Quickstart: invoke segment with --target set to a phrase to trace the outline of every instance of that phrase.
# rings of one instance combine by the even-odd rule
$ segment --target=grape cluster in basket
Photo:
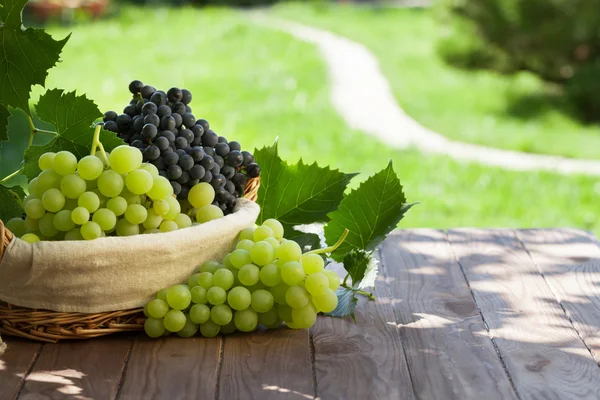
[[[114,131],[130,145],[142,150],[144,160],[153,164],[158,170],[160,175],[168,179],[179,199],[186,199],[190,189],[199,182],[211,183],[216,193],[215,204],[227,214],[233,212],[237,199],[243,195],[248,178],[257,178],[260,173],[260,167],[255,162],[253,155],[247,151],[242,151],[240,144],[234,141],[228,142],[226,138],[215,133],[205,119],[196,119],[189,105],[192,99],[190,91],[174,87],[165,92],[144,84],[137,79],[129,83],[129,91],[133,94],[133,98],[120,115],[113,111],[106,112],[104,116],[105,129]]]
[[[192,337],[199,332],[206,337],[214,337],[220,333],[227,334],[237,330],[247,332],[255,330],[259,324],[267,328],[275,328],[284,323],[294,329],[310,328],[315,322],[318,312],[331,312],[337,307],[338,301],[335,291],[340,285],[340,278],[335,272],[324,269],[324,259],[319,255],[311,252],[303,254],[298,243],[283,238],[284,229],[278,221],[271,219],[264,222],[262,226],[243,230],[233,251],[225,256],[221,263],[214,261],[207,261],[200,266],[199,271],[191,276],[186,284],[179,284],[162,290],[143,308],[147,319],[144,326],[147,334],[154,338],[175,333],[182,337]]]

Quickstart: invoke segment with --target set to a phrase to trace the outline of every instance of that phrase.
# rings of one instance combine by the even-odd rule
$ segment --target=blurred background
[[[28,3],[25,15],[28,24],[45,26],[56,39],[73,33],[62,54],[62,62],[49,73],[47,88],[58,87],[85,93],[103,110],[121,111],[129,103],[128,83],[135,78],[165,91],[172,86],[186,87],[195,95],[191,105],[197,118],[207,118],[216,132],[249,148],[270,144],[279,136],[281,154],[290,162],[301,158],[348,172],[362,172],[352,185],[384,167],[391,158],[404,186],[408,201],[420,202],[401,223],[401,227],[578,227],[600,233],[600,180],[593,175],[563,174],[539,171],[517,171],[462,162],[446,156],[426,154],[416,149],[398,149],[365,131],[350,128],[332,106],[330,98],[331,80],[323,56],[316,47],[269,25],[269,21],[292,21],[334,33],[365,46],[376,58],[399,107],[425,127],[453,140],[528,153],[600,160],[600,0],[546,0],[316,1],[288,2],[249,0],[39,0]]]

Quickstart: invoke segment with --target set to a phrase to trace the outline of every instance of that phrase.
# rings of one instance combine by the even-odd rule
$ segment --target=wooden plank
[[[506,230],[487,230],[467,229],[449,231],[450,242],[455,253],[464,270],[477,302],[521,399],[597,399],[600,382],[600,370],[553,295],[543,277],[539,274],[526,251],[518,240],[514,231]]]
[[[141,399],[166,400],[182,400],[205,399],[213,398],[216,385],[221,343],[221,338],[207,338],[197,337],[186,339],[175,337],[169,337],[158,340],[151,339],[140,335],[136,340],[128,362],[118,399],[137,400]]]
[[[26,377],[26,381],[19,399],[68,399],[79,398],[114,399],[124,364],[132,344],[131,338],[127,336],[115,336],[79,341],[64,341],[57,344],[45,344],[31,373]]]
[[[455,260],[444,232],[421,229],[423,230],[398,231],[389,236],[382,246],[383,271],[390,288],[392,303],[395,308],[415,392],[418,398],[429,399],[510,399],[516,397],[514,391],[497,354],[459,266]]]
[[[24,378],[34,366],[35,360],[42,348],[40,343],[17,338],[4,336],[3,339],[8,345],[6,352],[0,358],[0,399],[5,400],[10,400],[16,398],[24,383]]]
[[[226,399],[284,399],[313,398],[314,391],[310,351],[309,330],[294,330],[283,327],[275,330],[258,331],[251,334],[238,333],[224,338],[224,349],[219,387],[219,398]]]
[[[600,250],[597,239],[590,233],[574,229],[554,229],[550,230],[526,230],[517,232],[517,236],[523,243],[537,267],[544,276],[548,284],[555,296],[567,313],[575,328],[593,354],[596,362],[600,362]]]

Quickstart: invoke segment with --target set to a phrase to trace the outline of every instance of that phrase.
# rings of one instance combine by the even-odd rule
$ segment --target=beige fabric
[[[6,344],[2,342],[2,338],[0,336],[0,356],[4,353],[7,347],[7,345]]]
[[[20,306],[58,311],[91,313],[120,310],[141,307],[160,289],[186,281],[202,262],[212,259],[220,260],[231,248],[240,231],[254,224],[259,213],[259,205],[241,198],[235,212],[223,218],[193,227],[166,233],[120,237],[110,237],[89,241],[38,242],[33,244],[14,238],[9,245],[0,266],[0,300]]]

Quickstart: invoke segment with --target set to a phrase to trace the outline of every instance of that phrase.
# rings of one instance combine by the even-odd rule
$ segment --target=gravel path
[[[493,148],[451,140],[421,125],[405,113],[397,103],[387,80],[381,71],[377,59],[365,46],[327,31],[260,14],[254,16],[254,20],[262,26],[287,32],[296,38],[313,44],[317,46],[327,64],[331,83],[331,99],[336,110],[350,127],[372,135],[389,145],[401,149],[413,147],[425,152],[446,155],[460,161],[477,163],[514,170],[545,170],[568,174],[580,174],[600,176],[600,161],[593,160],[573,159],[557,156],[533,154]]]

